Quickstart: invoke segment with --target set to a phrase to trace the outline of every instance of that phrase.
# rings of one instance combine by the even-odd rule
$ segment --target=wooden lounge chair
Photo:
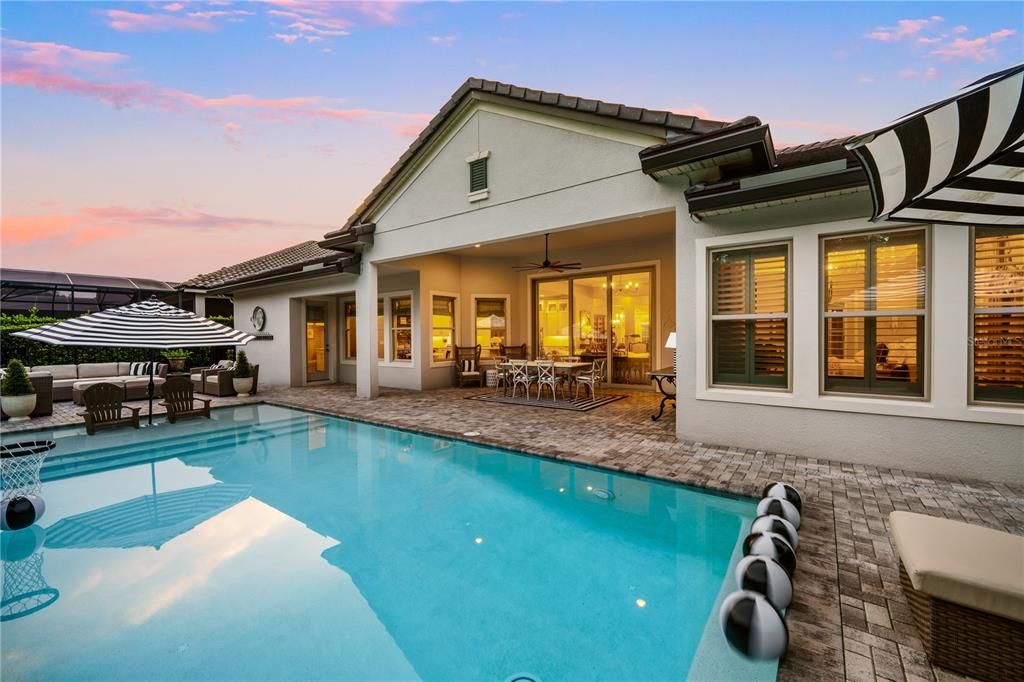
[[[166,408],[168,421],[173,424],[180,418],[185,418],[199,416],[210,418],[210,408],[211,398],[195,398],[194,389],[191,379],[186,377],[173,377],[165,382],[163,389],[163,401],[159,404]]]
[[[899,557],[901,584],[929,659],[936,665],[982,680],[1018,680],[1024,668],[1024,537],[952,520],[897,510],[889,515],[890,527]]]
[[[130,425],[137,429],[140,427],[139,414],[141,407],[123,406],[125,391],[123,386],[110,383],[98,383],[90,386],[83,391],[82,400],[85,410],[79,413],[85,420],[87,434],[94,435],[97,429],[108,428],[113,428],[124,425]],[[127,408],[131,412],[130,416],[125,416],[124,412]]]

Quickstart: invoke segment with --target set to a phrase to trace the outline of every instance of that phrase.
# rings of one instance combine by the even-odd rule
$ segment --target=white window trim
[[[384,310],[385,344],[383,360],[378,359],[378,367],[412,369],[416,367],[417,344],[419,343],[419,315],[417,311],[418,299],[413,290],[380,292],[377,299],[383,299]],[[392,299],[407,297],[411,299],[411,334],[413,345],[411,360],[393,360],[393,337],[394,327],[392,321]],[[374,345],[376,348],[376,338]]]
[[[943,302],[940,316],[931,309],[926,326],[931,352],[926,358],[930,370],[941,356],[944,376],[940,377],[929,371],[931,389],[927,400],[881,399],[865,396],[821,395],[819,390],[821,371],[819,364],[820,325],[817,318],[820,305],[818,257],[821,236],[872,230],[873,225],[864,219],[850,219],[694,239],[693,270],[695,298],[694,399],[701,400],[871,414],[1024,426],[1024,413],[1018,408],[990,405],[971,405],[967,403],[967,301],[967,231],[961,226],[935,226],[932,230],[930,264],[941,263],[944,271],[930,278],[930,298]],[[708,299],[707,290],[707,249],[746,244],[757,239],[778,241],[791,240],[793,281],[791,336],[793,340],[792,392],[788,393],[732,388],[710,388],[707,382],[707,339]],[[803,276],[808,262],[816,284],[811,286]],[[893,222],[892,228],[921,226]],[[676,265],[684,273],[684,263]]]
[[[460,298],[459,294],[455,292],[429,290],[430,320],[429,319],[430,343],[428,348],[429,358],[429,367],[433,368],[446,367],[453,367],[456,359],[436,361],[433,357],[433,348],[432,344],[433,338],[433,301],[435,297],[442,297],[454,299],[454,310],[452,342],[453,345],[462,345],[460,342]]]
[[[869,227],[865,229],[819,235],[818,267],[818,290],[819,304],[818,311],[819,339],[818,348],[819,370],[819,392],[822,397],[865,397],[885,401],[930,402],[933,357],[931,342],[932,314],[933,248],[931,225],[904,225],[894,224],[892,228]],[[824,279],[822,269],[825,263],[825,241],[831,238],[877,234],[887,234],[905,232],[924,231],[926,282],[924,309],[894,310],[851,311],[847,313],[824,313]],[[855,317],[916,316],[924,314],[923,363],[918,371],[923,372],[922,396],[834,390],[827,390],[825,386],[824,358],[825,348],[825,320],[838,317]]]
[[[759,393],[763,392],[788,393],[793,391],[792,351],[793,339],[792,305],[793,287],[793,252],[791,240],[775,240],[771,241],[759,241],[706,249],[706,269],[708,278],[706,284],[706,330],[707,336],[705,343],[707,348],[705,369],[708,388],[739,389]],[[786,386],[779,386],[744,384],[714,384],[713,379],[713,368],[712,337],[713,321],[731,319],[739,320],[774,319],[786,319]],[[713,272],[712,259],[715,253],[763,248],[783,245],[786,249],[786,312],[781,314],[777,313],[722,315],[713,315]]]
[[[471,332],[472,336],[470,340],[475,345],[477,329],[476,322],[477,299],[504,299],[505,303],[505,316],[506,346],[511,345],[507,342],[512,338],[511,329],[512,329],[511,318],[511,295],[506,293],[504,294],[472,294],[470,312]],[[491,362],[493,358],[488,358],[482,361]]]
[[[971,226],[969,237],[968,262],[968,326],[967,335],[972,342],[968,344],[968,403],[972,406],[999,408],[1016,411],[1024,411],[1024,404],[1002,401],[979,399],[975,397],[975,389],[974,324],[974,319],[978,314],[1024,313],[1024,307],[982,308],[977,308],[975,304],[975,262],[976,228]]]

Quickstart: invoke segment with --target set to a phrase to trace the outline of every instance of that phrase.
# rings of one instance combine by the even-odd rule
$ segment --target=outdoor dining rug
[[[518,395],[514,398],[500,393],[485,393],[466,397],[466,399],[486,402],[548,408],[553,409],[583,412],[626,398],[626,395],[602,395],[594,399],[589,398],[571,399],[560,398],[556,401],[552,401],[549,393],[539,399],[532,397],[528,400],[522,395]]]

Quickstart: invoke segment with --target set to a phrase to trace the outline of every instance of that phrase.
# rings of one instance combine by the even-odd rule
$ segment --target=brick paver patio
[[[817,459],[676,440],[671,412],[661,422],[651,422],[660,397],[648,391],[630,391],[628,399],[580,413],[463,400],[480,389],[450,389],[420,392],[385,390],[377,401],[358,400],[349,385],[268,390],[255,397],[264,401],[521,450],[534,454],[756,497],[769,481],[789,481],[803,493],[804,505],[794,602],[786,618],[792,643],[780,667],[779,680],[886,680],[914,682],[963,678],[931,666],[926,658],[901,589],[894,549],[890,541],[887,517],[892,510],[911,510],[1024,534],[1024,487],[828,461],[826,452]],[[34,419],[32,427],[77,421],[72,410],[62,410],[44,424]],[[239,399],[218,399],[214,405],[235,404]]]

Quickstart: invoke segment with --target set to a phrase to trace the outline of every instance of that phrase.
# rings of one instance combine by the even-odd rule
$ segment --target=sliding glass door
[[[321,381],[329,379],[329,372],[327,364],[328,344],[326,329],[327,317],[327,306],[323,303],[308,302],[306,306],[306,381]]]
[[[592,273],[539,280],[534,283],[534,305],[535,355],[539,357],[578,356],[585,361],[606,360],[606,379],[614,383],[631,384],[647,384],[652,366],[652,328],[654,304],[653,288],[654,276],[653,270]]]

